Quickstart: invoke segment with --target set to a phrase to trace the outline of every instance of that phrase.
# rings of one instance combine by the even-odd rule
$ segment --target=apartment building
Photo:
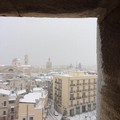
[[[43,90],[44,89],[35,88],[32,92],[25,95],[24,98],[20,99],[19,104],[18,116],[18,120],[46,120],[47,115],[47,111],[48,101],[47,91]]]
[[[17,113],[18,109],[18,105],[19,97],[16,96],[16,94],[8,90],[0,89],[0,120],[16,120],[18,116],[17,115],[18,111]]]
[[[64,112],[65,111],[66,111],[68,116],[72,116],[76,114],[78,114],[89,111],[94,110],[96,106],[96,87],[97,75],[90,75],[86,73],[83,71],[71,71],[73,72],[69,72],[66,76],[65,74],[55,75],[53,81],[53,92],[54,108],[59,112],[63,114]]]

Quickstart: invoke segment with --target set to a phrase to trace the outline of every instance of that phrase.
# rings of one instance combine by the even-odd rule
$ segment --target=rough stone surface
[[[99,114],[98,118],[101,120],[120,120],[120,11],[120,4],[118,4],[115,9],[108,10],[106,15],[100,24],[99,23],[100,29],[101,46],[101,50],[102,56],[101,54],[102,59],[101,68],[103,77],[99,76],[99,80],[101,81],[99,85],[102,85],[99,87],[98,85],[98,88],[100,88],[98,92],[98,95],[102,97],[100,97],[101,100],[97,103],[101,105],[100,106],[98,116]]]
[[[32,16],[40,17],[38,16],[57,17],[88,17],[88,16],[92,17],[96,17],[102,9],[106,6],[106,2],[102,2],[105,0],[0,0],[0,15],[3,16]]]

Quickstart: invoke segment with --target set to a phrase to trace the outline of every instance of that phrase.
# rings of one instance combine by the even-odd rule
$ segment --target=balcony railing
[[[89,96],[82,96],[82,98],[87,98]]]
[[[69,92],[73,93],[77,92],[72,90]]]
[[[13,114],[11,115],[15,114],[15,111],[10,111],[9,114]]]
[[[88,97],[95,97],[97,95],[95,94],[91,95],[88,95]]]
[[[70,98],[70,100],[75,100],[74,96],[73,98]]]
[[[87,85],[89,83],[83,83],[83,85]]]
[[[76,99],[81,99],[81,97],[76,97]]]
[[[75,86],[75,84],[70,84],[70,86]]]
[[[89,84],[96,84],[96,82],[89,82]]]
[[[81,97],[76,97],[76,99],[81,99]]]
[[[5,113],[3,113],[2,116],[7,116],[7,114]]]
[[[95,88],[88,88],[88,91],[94,90],[93,91],[97,89]]]
[[[72,105],[68,105],[71,107],[73,107],[73,104],[70,104]]]
[[[58,97],[60,97],[62,96],[58,94]]]

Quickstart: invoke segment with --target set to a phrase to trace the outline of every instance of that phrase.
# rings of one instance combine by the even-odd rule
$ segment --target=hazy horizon
[[[0,65],[5,64],[11,64],[12,59],[16,58],[20,58],[21,59],[21,63],[23,63],[25,53],[29,55],[29,63],[32,65],[39,65],[37,66],[45,65],[49,57],[50,57],[53,64],[54,65],[67,65],[71,64],[75,65],[77,63],[82,63],[80,64],[91,66],[96,65],[96,19],[88,18],[84,19],[84,18],[80,19],[59,18],[26,18],[22,18],[0,17],[0,49]]]

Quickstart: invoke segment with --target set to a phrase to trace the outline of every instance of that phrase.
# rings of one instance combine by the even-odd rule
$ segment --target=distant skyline
[[[0,65],[7,64],[11,64],[12,59],[16,58],[20,58],[21,59],[21,63],[23,63],[25,54],[29,55],[29,63],[32,65],[39,65],[37,66],[45,65],[49,57],[50,57],[53,64],[54,65],[67,65],[71,64],[75,65],[79,63],[90,66],[96,65],[96,18],[73,18],[41,18],[32,18],[34,17],[29,18],[21,17],[23,18],[9,17],[0,17]]]

